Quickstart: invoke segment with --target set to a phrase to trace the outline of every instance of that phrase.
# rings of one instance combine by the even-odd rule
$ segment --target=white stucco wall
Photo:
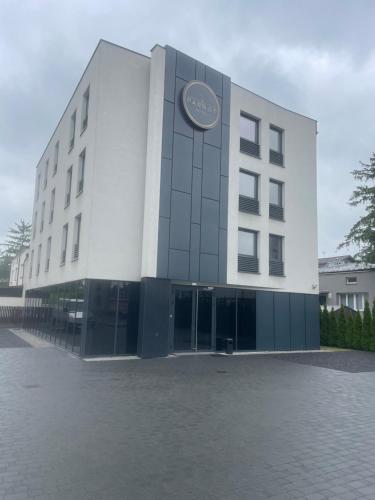
[[[228,210],[228,283],[303,293],[318,293],[317,216],[316,183],[316,122],[310,119],[285,109],[232,83],[231,91],[230,144]],[[258,231],[259,274],[241,273],[237,272],[238,238],[238,226]],[[239,168],[247,169],[259,175],[259,189],[260,215],[256,215],[239,212],[238,208],[239,190]],[[240,152],[240,114],[241,110],[260,119],[260,160]],[[269,276],[269,233],[284,236],[284,257],[285,277]],[[285,222],[269,219],[269,182],[270,178],[284,182],[284,214]],[[284,168],[269,163],[269,129],[270,123],[284,130]]]

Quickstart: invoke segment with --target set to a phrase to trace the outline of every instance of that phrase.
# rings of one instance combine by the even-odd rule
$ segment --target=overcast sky
[[[319,251],[321,256],[337,254],[336,247],[361,213],[346,204],[354,187],[350,172],[358,166],[359,160],[366,161],[375,149],[375,49],[374,38],[375,2],[371,0],[284,0],[162,1],[61,0],[57,2],[0,0],[0,238],[5,235],[9,226],[21,218],[31,221],[35,167],[99,39],[103,38],[148,55],[154,43],[171,45],[230,76],[233,81],[283,106],[318,120],[318,183]]]

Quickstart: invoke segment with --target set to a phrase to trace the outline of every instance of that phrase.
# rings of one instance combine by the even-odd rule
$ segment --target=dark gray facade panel
[[[190,124],[186,115],[182,108],[181,97],[182,91],[187,82],[178,78],[176,78],[175,97],[175,108],[174,127],[174,131],[180,134],[193,138],[193,129]]]
[[[257,350],[274,350],[274,293],[267,291],[256,291],[256,327],[257,335],[256,346]]]
[[[216,148],[209,145],[204,144],[203,153],[203,169],[202,192],[202,197],[206,197],[215,200],[219,200],[220,194],[220,150]]]
[[[175,96],[175,78],[176,56],[176,50],[168,46],[166,47],[165,62],[165,72],[164,91],[164,95],[165,99],[169,101],[174,102]]]
[[[220,229],[219,236],[219,283],[226,283],[227,279],[227,230],[223,229]]]
[[[173,132],[174,110],[174,104],[168,101],[164,100],[163,121],[162,146],[162,157],[172,159],[173,145]]]
[[[198,61],[196,61],[196,80],[205,81],[205,68],[206,68],[204,64]]]
[[[190,263],[189,280],[194,281],[199,281],[199,273],[200,251],[200,225],[192,223],[191,226],[190,254]]]
[[[290,313],[291,335],[291,349],[296,350],[301,349],[305,349],[306,344],[305,327],[305,300],[303,294],[295,293],[290,293]]]
[[[202,168],[203,156],[203,133],[202,131],[194,130],[194,135],[193,156],[193,166],[198,168]]]
[[[320,349],[320,318],[319,299],[319,295],[305,294],[305,306],[306,328],[306,349]]]
[[[191,193],[192,173],[192,163],[193,141],[189,138],[178,134],[174,134],[173,153],[172,189],[176,189],[187,193]]]
[[[221,140],[222,142],[221,134],[222,134],[220,125],[217,126],[212,129],[204,131],[204,142],[205,144],[209,144],[216,147],[217,148],[221,148]]]
[[[229,176],[229,126],[226,125],[222,125],[222,139],[221,160],[221,175],[225,176]]]
[[[192,204],[191,219],[192,223],[200,224],[201,220],[201,198],[202,176],[202,170],[197,168],[193,168],[192,194]]]
[[[170,248],[189,251],[190,245],[190,234],[191,212],[191,196],[188,194],[172,190],[171,203],[170,234],[170,239],[169,244]]]
[[[227,229],[228,217],[228,178],[223,176],[221,176],[220,181],[220,228]]]
[[[291,346],[290,314],[290,300],[289,293],[278,293],[274,292],[274,326],[275,346],[275,350],[290,350]]]
[[[222,123],[228,126],[230,125],[230,108],[231,86],[231,82],[230,78],[224,75],[223,76],[223,92],[222,113]]]
[[[210,67],[206,66],[206,71],[205,80],[207,84],[211,87],[216,94],[216,95],[221,97],[222,95],[222,90],[223,86],[222,83],[223,79],[223,75],[217,71]]]
[[[218,255],[219,233],[219,202],[210,199],[202,198],[201,230],[201,253],[207,253],[214,254]]]
[[[189,251],[185,251],[170,249],[169,252],[169,279],[189,280]]]
[[[169,218],[159,217],[159,221],[158,236],[159,245],[157,259],[157,265],[158,273],[159,277],[164,278],[168,278],[168,260],[169,238],[169,230],[170,222]]]
[[[200,278],[199,276],[200,281],[205,282],[213,283],[218,282],[218,256],[214,255],[201,253],[200,256]]]
[[[179,51],[177,51],[177,56],[176,75],[181,78],[187,81],[194,80],[195,78],[195,61],[194,59]],[[173,72],[173,67],[169,69]]]
[[[172,162],[172,160],[164,158],[161,163],[161,170],[160,193],[160,210],[159,215],[162,217],[170,217],[171,189]]]
[[[140,316],[138,338],[138,355],[143,358],[160,357],[168,356],[169,322],[169,316],[171,289],[171,284],[169,280],[150,278],[142,278],[141,284],[140,303]]]

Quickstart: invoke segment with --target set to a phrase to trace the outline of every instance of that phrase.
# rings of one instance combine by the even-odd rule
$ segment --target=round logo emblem
[[[193,80],[186,84],[183,90],[182,97],[182,101],[185,112],[193,124],[203,129],[210,129],[216,126],[219,120],[220,114],[220,107],[219,102],[213,90],[204,82]]]

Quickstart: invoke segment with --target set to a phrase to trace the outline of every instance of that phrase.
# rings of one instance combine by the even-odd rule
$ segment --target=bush
[[[363,350],[370,350],[372,343],[372,322],[371,313],[368,301],[366,300],[365,304],[365,308],[364,310],[362,327],[361,346]]]
[[[321,320],[320,337],[321,335],[321,345],[327,346],[328,344],[329,328],[329,315],[328,311],[326,307],[324,307],[324,308],[321,312],[320,316]]]
[[[345,307],[341,306],[339,313],[337,328],[337,346],[340,347],[346,347],[346,333],[347,327],[345,313],[344,308]]]
[[[362,319],[360,314],[359,311],[356,311],[354,321],[353,338],[352,343],[352,347],[355,349],[361,349],[362,343]]]
[[[333,309],[334,308],[332,308],[329,314],[329,324],[328,341],[328,345],[331,346],[337,346],[337,322],[335,313]]]

